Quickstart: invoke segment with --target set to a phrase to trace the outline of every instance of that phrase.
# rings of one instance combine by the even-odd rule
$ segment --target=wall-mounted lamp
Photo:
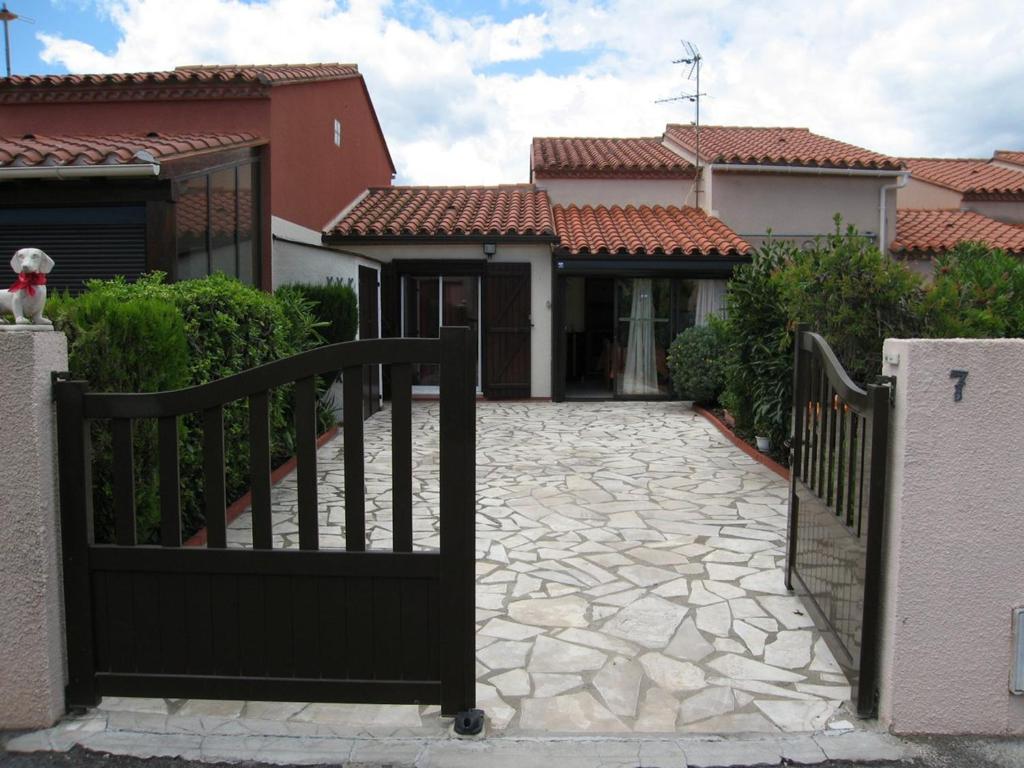
[[[495,243],[483,243],[483,252],[487,258],[492,258],[496,253],[497,248]]]

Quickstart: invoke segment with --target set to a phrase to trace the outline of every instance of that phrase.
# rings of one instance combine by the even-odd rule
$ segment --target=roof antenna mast
[[[683,57],[672,61],[673,64],[690,65],[685,79],[695,81],[695,91],[691,94],[685,93],[675,97],[659,99],[654,103],[664,103],[680,101],[689,101],[695,103],[695,155],[696,181],[694,190],[695,200],[695,206],[699,208],[699,192],[701,169],[700,142],[700,98],[708,94],[700,92],[700,75],[702,60],[702,56],[696,46],[691,41],[683,40],[682,43],[685,53]]]
[[[11,52],[9,26],[10,21],[20,20],[29,23],[34,23],[34,20],[20,15],[13,12],[8,9],[5,2],[0,7],[0,19],[3,23],[4,31],[6,74],[7,79],[11,77]]]

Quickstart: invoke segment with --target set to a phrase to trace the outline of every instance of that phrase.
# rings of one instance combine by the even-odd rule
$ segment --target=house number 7
[[[963,392],[968,375],[968,370],[952,369],[949,375],[951,379],[956,379],[956,383],[954,385],[954,402],[961,402],[963,398]]]

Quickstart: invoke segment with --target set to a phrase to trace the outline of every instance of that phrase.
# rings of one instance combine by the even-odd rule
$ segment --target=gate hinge
[[[875,383],[883,386],[887,386],[889,391],[889,401],[891,407],[895,404],[895,397],[897,377],[893,375],[880,375],[876,377]]]

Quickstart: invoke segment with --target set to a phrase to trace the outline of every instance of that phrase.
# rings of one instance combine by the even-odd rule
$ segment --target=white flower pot
[[[759,451],[763,452],[767,452],[770,450],[771,446],[770,438],[765,436],[755,436],[756,446]]]

